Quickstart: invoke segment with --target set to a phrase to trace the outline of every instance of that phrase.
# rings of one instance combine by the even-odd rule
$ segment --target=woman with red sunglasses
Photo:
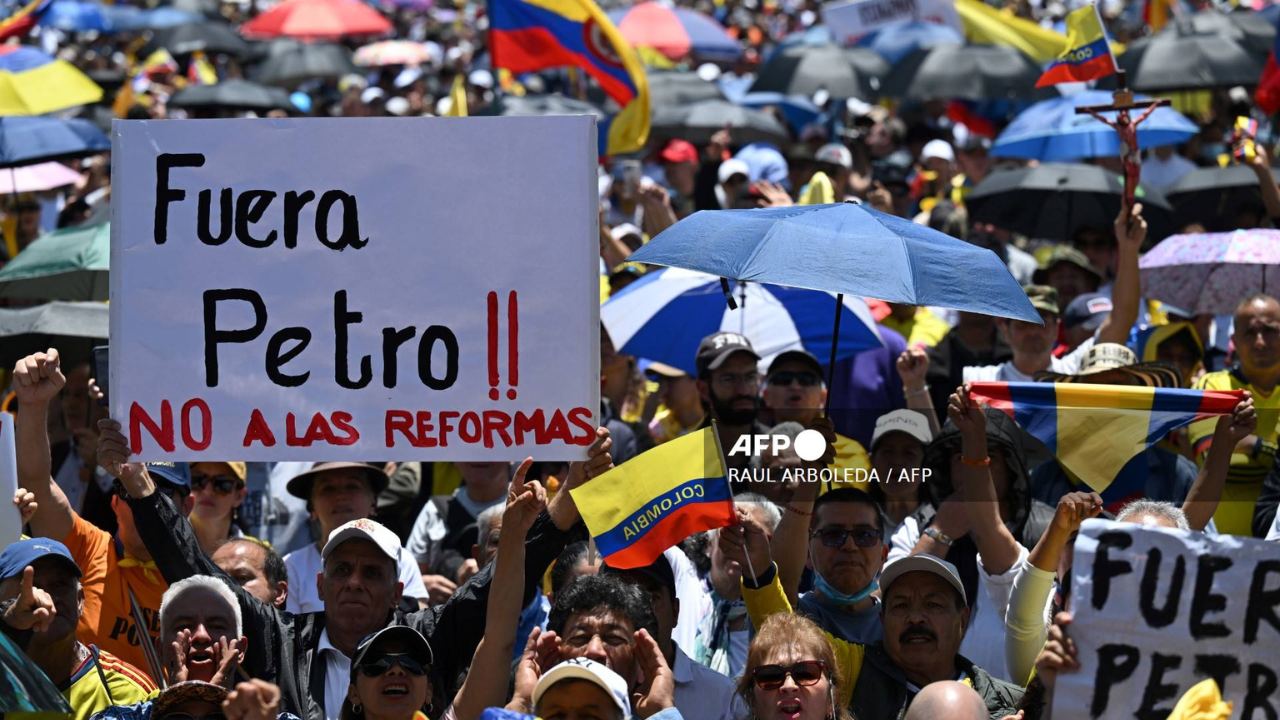
[[[821,628],[803,616],[789,613],[779,613],[771,616],[765,621],[750,644],[747,659],[747,671],[739,678],[737,691],[751,710],[752,720],[854,720],[847,708],[839,703],[841,679],[840,671],[833,648]]]

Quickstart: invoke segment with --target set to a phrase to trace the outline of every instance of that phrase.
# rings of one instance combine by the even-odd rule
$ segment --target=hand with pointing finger
[[[34,586],[34,567],[28,566],[23,571],[18,598],[8,609],[3,616],[4,622],[12,628],[21,631],[30,629],[40,633],[48,630],[56,616],[56,611],[51,595]]]

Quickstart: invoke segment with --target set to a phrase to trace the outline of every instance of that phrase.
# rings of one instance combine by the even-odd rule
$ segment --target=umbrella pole
[[[838,293],[836,297],[835,316],[832,343],[829,358],[826,399],[824,405],[824,417],[829,417],[835,367],[843,304],[843,293]]]

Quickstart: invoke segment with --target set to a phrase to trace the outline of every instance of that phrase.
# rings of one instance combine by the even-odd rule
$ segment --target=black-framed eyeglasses
[[[830,548],[841,548],[847,539],[851,537],[858,548],[872,548],[881,542],[883,535],[882,531],[868,527],[861,527],[848,530],[840,528],[830,528],[815,530],[810,535],[810,539],[818,538],[823,545]]]
[[[388,653],[364,662],[357,668],[367,677],[377,677],[388,671],[394,664],[398,664],[406,673],[416,676],[423,676],[427,674],[426,666],[410,654],[400,653],[392,654]]]
[[[826,666],[825,662],[820,660],[809,660],[795,663],[789,667],[778,665],[763,665],[752,668],[751,673],[754,681],[760,689],[768,691],[775,690],[782,686],[789,674],[798,686],[812,686],[824,677]]]
[[[768,384],[782,387],[787,386],[793,383],[797,383],[803,387],[813,387],[818,385],[821,381],[820,377],[810,372],[794,371],[781,371],[774,374],[768,378]]]
[[[236,476],[219,475],[215,476],[210,475],[193,473],[191,477],[191,487],[193,491],[199,492],[211,484],[214,492],[220,495],[227,495],[240,488],[241,482]]]

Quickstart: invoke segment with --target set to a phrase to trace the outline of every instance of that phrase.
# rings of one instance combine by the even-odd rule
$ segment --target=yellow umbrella
[[[0,46],[0,116],[41,115],[77,106],[95,103],[102,98],[103,91],[98,85],[72,65],[28,46]]]

